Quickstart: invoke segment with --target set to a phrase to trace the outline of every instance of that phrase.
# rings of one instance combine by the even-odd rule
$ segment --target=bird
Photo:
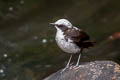
[[[66,53],[67,53],[71,54],[67,64],[65,68],[62,70],[64,71],[68,68],[69,68],[73,53],[74,54],[79,54],[77,62],[75,66],[77,66],[75,67],[79,66],[79,64],[80,58],[82,53],[85,48],[90,48],[94,46],[94,42],[91,40],[90,39],[89,35],[83,30],[76,27],[71,24],[71,22],[66,19],[60,19],[56,21],[53,23],[49,23],[52,25],[57,29],[55,30],[57,30],[55,39],[57,43],[57,44],[62,50],[63,51]]]

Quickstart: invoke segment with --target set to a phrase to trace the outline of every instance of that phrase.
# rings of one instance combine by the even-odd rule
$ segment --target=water
[[[120,59],[119,52],[120,54],[119,43],[119,39],[117,40],[109,41],[108,38],[112,33],[117,32],[120,30],[119,24],[120,19],[119,10],[119,0],[116,1],[112,0],[111,1],[107,0],[106,1],[102,0],[101,1],[97,0],[96,1],[90,0],[91,1],[85,0],[62,0],[58,1],[54,0],[50,1],[51,0],[35,0],[37,1],[31,0],[1,0],[0,3],[1,7],[0,8],[1,12],[0,13],[0,80],[41,80],[45,77],[46,77],[52,73],[64,67],[67,62],[69,55],[61,51],[56,44],[55,40],[54,39],[55,33],[56,31],[54,27],[49,25],[50,22],[53,22],[60,18],[66,18],[70,20],[73,24],[74,25],[87,31],[90,35],[92,39],[96,41],[96,47],[85,52],[89,54],[83,54],[81,60],[81,62],[88,61],[88,62],[94,60],[109,60],[118,61],[118,63]]]

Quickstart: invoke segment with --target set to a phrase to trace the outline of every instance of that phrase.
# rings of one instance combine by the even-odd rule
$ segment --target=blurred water
[[[119,0],[113,1],[115,0],[59,0],[61,1],[53,0],[1,0],[0,3],[1,7],[0,8],[0,80],[41,80],[45,77],[58,70],[64,67],[68,59],[69,55],[65,54],[58,47],[54,39],[55,34],[56,30],[55,31],[54,27],[49,25],[50,22],[53,22],[60,18],[66,18],[70,20],[73,24],[73,25],[78,26],[83,29],[87,31],[90,35],[92,39],[96,41],[96,45],[95,48],[87,52],[89,55],[89,57],[86,53],[83,57],[81,61],[84,61],[97,60],[99,57],[101,61],[102,60],[108,59],[109,60],[119,61],[120,60],[119,53],[120,53],[119,48],[120,45],[115,46],[114,44],[119,43],[119,40],[115,41],[109,41],[107,40],[108,36],[112,34],[114,32],[120,31],[120,26],[119,28],[120,22],[120,13],[119,9],[120,7],[118,3],[120,2]],[[106,53],[106,55],[103,59],[104,53]],[[114,50],[114,56],[113,54],[112,50],[113,52]]]

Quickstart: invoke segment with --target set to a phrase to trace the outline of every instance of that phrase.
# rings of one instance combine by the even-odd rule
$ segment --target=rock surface
[[[120,65],[118,65],[118,64],[111,61],[93,61],[95,62],[84,63],[86,64],[81,64],[79,67],[75,68],[70,67],[62,73],[61,74],[61,70],[57,71],[59,72],[54,73],[48,77],[43,80],[120,80]]]

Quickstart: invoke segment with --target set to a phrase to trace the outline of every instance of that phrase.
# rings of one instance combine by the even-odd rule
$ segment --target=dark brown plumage
[[[82,30],[78,30],[74,28],[69,28],[68,30],[67,28],[65,32],[64,30],[65,40],[66,38],[67,42],[69,37],[72,41],[73,40],[74,43],[77,43],[75,44],[81,48],[89,48],[94,46],[94,42],[90,40],[90,38],[88,34]]]

